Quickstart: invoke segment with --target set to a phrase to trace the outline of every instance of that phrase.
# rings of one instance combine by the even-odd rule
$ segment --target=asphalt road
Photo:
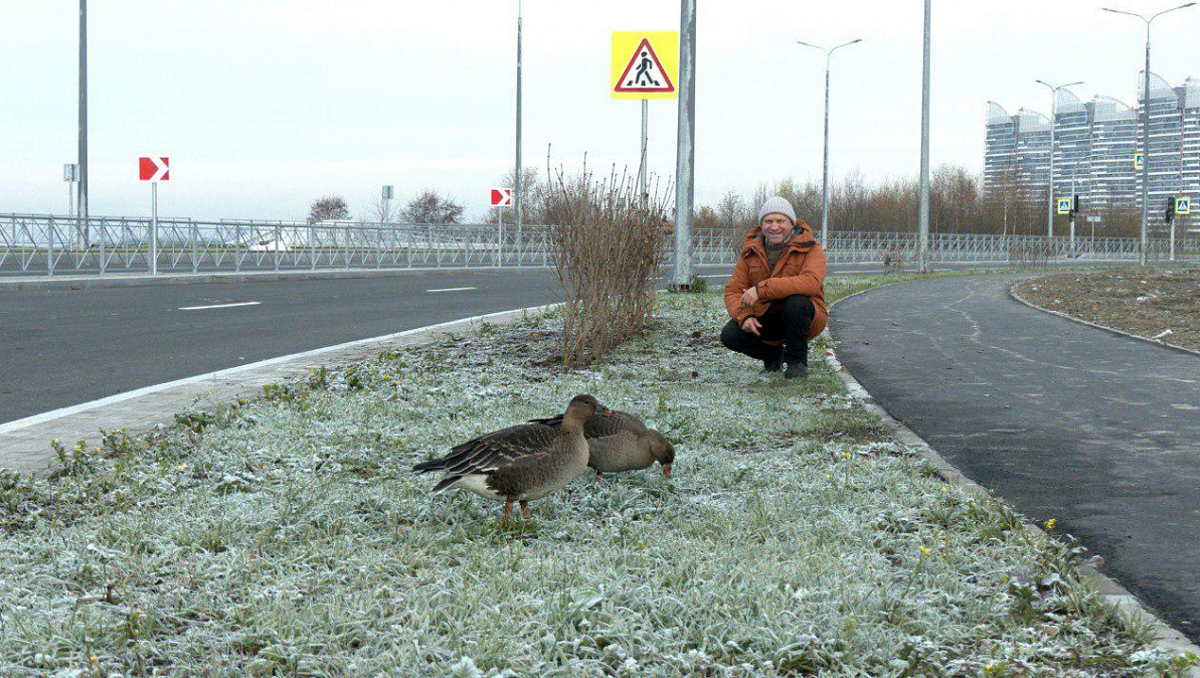
[[[539,305],[558,301],[558,283],[553,271],[431,271],[398,276],[351,279],[173,285],[69,290],[7,291],[0,285],[0,402],[0,423],[151,385],[270,358],[495,311]],[[190,310],[183,308],[259,301],[256,305]]]
[[[346,279],[306,279],[270,282],[190,284],[71,290],[19,290],[0,282],[0,424],[147,386],[266,359],[485,313],[559,301],[556,274],[547,270],[422,270],[400,275]],[[729,268],[706,266],[697,270],[714,284],[722,284]],[[878,271],[878,264],[831,265],[831,273]],[[258,302],[254,305],[182,311],[185,307]],[[943,268],[970,268],[976,264],[945,264]]]
[[[970,478],[995,491],[1035,521],[1056,519],[1058,531],[1070,533],[1106,560],[1102,569],[1149,603],[1193,641],[1200,641],[1200,357],[1120,336],[1031,309],[1009,298],[1007,287],[1018,276],[985,276],[968,278],[932,279],[876,289],[838,304],[830,320],[841,361],[891,414],[914,430]]]

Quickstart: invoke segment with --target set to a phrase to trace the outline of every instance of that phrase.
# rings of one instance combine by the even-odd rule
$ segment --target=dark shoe
[[[805,364],[801,363],[789,363],[784,374],[784,379],[793,379],[806,377],[807,369]]]
[[[780,372],[783,368],[781,358],[776,358],[772,359],[763,360],[764,366],[761,373],[766,374]]]

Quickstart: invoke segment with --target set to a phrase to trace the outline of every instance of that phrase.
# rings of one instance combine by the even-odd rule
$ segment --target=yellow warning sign
[[[678,31],[613,32],[612,44],[610,89],[613,99],[676,99],[678,94],[678,67],[679,35]]]

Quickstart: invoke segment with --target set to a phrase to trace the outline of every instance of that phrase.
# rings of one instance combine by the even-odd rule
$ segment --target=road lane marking
[[[533,314],[543,312],[558,305],[556,303],[536,306],[493,312],[406,330],[390,334],[356,340],[259,361],[141,388],[66,407],[48,411],[0,424],[0,435],[50,421],[176,387],[209,381],[217,381],[245,372],[295,360],[314,357],[355,347],[376,344],[382,346],[414,335],[444,331],[460,332],[464,324],[492,322],[511,314]]]
[[[475,290],[479,288],[471,286],[473,287],[461,287],[449,288],[431,289],[425,290],[429,293],[456,292],[459,291],[466,291]]]
[[[249,306],[259,305],[262,303],[257,301],[250,302],[244,302],[221,304],[200,306],[180,307],[178,310],[188,311],[227,308]]]

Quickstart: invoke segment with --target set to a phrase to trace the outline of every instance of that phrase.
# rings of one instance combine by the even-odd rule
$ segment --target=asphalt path
[[[1007,287],[1020,276],[991,276],[933,279],[879,288],[838,303],[830,321],[840,360],[892,415],[906,424],[973,480],[993,490],[1035,521],[1056,520],[1058,531],[1070,533],[1106,560],[1102,569],[1145,600],[1194,641],[1200,641],[1200,357],[1090,327],[1024,306],[1009,296]]]
[[[481,314],[559,301],[557,276],[551,270],[448,269],[363,278],[174,284],[115,288],[19,290],[0,281],[0,424],[152,385],[271,358]],[[696,271],[715,285],[723,284],[730,267],[700,266]],[[831,273],[878,272],[879,264],[831,265]],[[944,268],[969,268],[980,264],[944,264]]]

